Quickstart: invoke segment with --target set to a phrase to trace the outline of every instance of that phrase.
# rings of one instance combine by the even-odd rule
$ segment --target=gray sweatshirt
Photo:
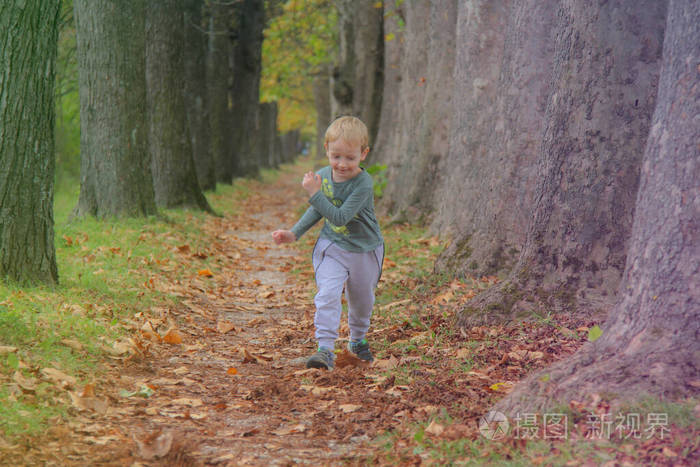
[[[372,251],[382,244],[383,240],[374,211],[373,181],[370,175],[363,169],[361,173],[350,180],[342,182],[333,182],[331,166],[327,166],[317,172],[322,178],[322,188],[308,200],[311,205],[291,230],[298,239],[321,218],[325,218],[325,224],[319,236],[328,239],[347,251],[356,252],[363,252]]]

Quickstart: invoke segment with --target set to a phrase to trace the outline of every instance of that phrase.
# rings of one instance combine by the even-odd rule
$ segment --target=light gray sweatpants
[[[333,349],[338,335],[342,310],[341,299],[344,286],[348,307],[348,320],[351,340],[359,340],[365,337],[369,326],[375,298],[374,291],[380,277],[385,247],[381,245],[372,251],[363,253],[349,252],[339,247],[326,238],[319,238],[313,252],[313,264],[318,291],[315,297],[316,312],[314,322],[316,331],[315,336],[320,346]]]

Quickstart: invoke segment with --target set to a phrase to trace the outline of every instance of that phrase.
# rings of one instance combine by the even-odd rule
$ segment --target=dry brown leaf
[[[375,360],[371,366],[386,370],[396,368],[399,362],[395,356],[391,355],[388,359],[379,360]]]
[[[354,412],[358,410],[363,407],[361,405],[351,404],[341,404],[340,406],[339,404],[339,409],[343,411],[345,413],[350,413]]]
[[[234,330],[235,330],[235,327],[233,323],[226,321],[219,321],[217,324],[217,331],[222,334],[228,333],[229,331]]]
[[[445,430],[445,427],[435,421],[432,421],[425,430],[425,434],[426,433],[436,436],[440,436]]]
[[[371,364],[366,361],[360,359],[354,355],[346,349],[345,349],[336,356],[335,365],[338,368],[343,368],[348,366],[363,367],[367,367]]]
[[[170,344],[176,345],[181,344],[183,340],[182,336],[176,329],[172,328],[162,337],[163,342]]]
[[[245,348],[240,348],[241,352],[243,355],[243,363],[259,363],[259,360],[254,356]]]
[[[0,345],[0,355],[5,355],[11,353],[13,353],[17,351],[17,347]]]
[[[280,428],[271,432],[273,434],[280,436],[284,436],[295,433],[304,433],[307,429],[306,425],[300,423],[300,424],[295,425],[283,428]]]
[[[139,440],[135,435],[133,438],[138,447],[138,456],[146,460],[151,460],[164,457],[171,449],[173,441],[173,437],[172,433],[158,431]]]
[[[83,410],[92,411],[102,415],[106,414],[109,408],[107,400],[94,397],[84,397],[75,392],[69,391],[68,393],[71,399],[73,406],[79,410]]]
[[[63,388],[69,388],[74,386],[77,382],[76,378],[72,376],[66,374],[54,368],[45,368],[41,370],[42,375],[47,379],[53,382],[59,384]]]
[[[37,387],[37,381],[33,378],[25,378],[22,372],[16,371],[13,376],[13,381],[23,390],[27,392],[35,392]]]
[[[169,405],[183,405],[193,407],[199,407],[203,405],[203,401],[201,399],[181,398],[179,399],[170,400]]]
[[[80,351],[83,349],[83,346],[79,341],[71,339],[64,339],[60,341],[62,342],[61,343],[75,350]]]

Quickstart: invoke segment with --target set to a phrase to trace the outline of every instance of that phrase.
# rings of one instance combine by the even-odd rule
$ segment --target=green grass
[[[0,284],[0,346],[16,347],[16,351],[0,356],[0,435],[9,438],[42,432],[54,417],[67,417],[68,400],[64,390],[42,380],[40,370],[44,368],[55,368],[77,379],[77,389],[88,383],[98,383],[103,370],[99,363],[106,359],[111,344],[125,337],[132,319],[137,312],[147,313],[154,306],[167,306],[176,302],[176,298],[147,286],[150,278],[169,268],[176,273],[182,270],[175,267],[178,246],[189,245],[192,252],[208,250],[201,228],[207,216],[201,212],[170,210],[157,217],[134,219],[69,219],[78,197],[77,184],[70,185],[62,184],[55,196],[55,242],[59,274],[59,286],[22,288],[8,284]],[[216,193],[209,193],[207,197],[215,210],[228,216],[235,214],[236,202],[249,196],[247,185],[239,183],[234,186],[219,186]],[[15,380],[17,374],[36,383],[37,387],[32,391],[22,390]],[[216,271],[218,258],[211,256],[198,262],[196,267]]]

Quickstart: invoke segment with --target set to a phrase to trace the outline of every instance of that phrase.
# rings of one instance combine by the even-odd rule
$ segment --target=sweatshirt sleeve
[[[320,190],[313,195],[309,200],[309,202],[313,208],[331,223],[336,226],[343,226],[350,222],[365,205],[371,196],[373,196],[373,189],[371,183],[363,183],[353,190],[340,207],[334,206]]]
[[[294,234],[296,236],[297,240],[307,231],[322,218],[322,215],[311,205],[297,223],[293,226],[291,230]]]

